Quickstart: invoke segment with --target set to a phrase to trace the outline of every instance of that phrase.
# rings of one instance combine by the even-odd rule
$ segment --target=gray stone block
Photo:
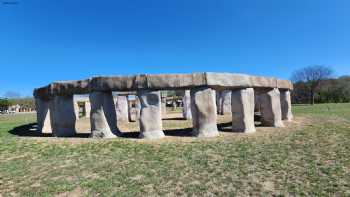
[[[251,133],[255,132],[254,113],[254,102],[255,104],[254,96],[254,92],[253,88],[248,88],[244,89],[236,90],[232,91],[232,103],[231,101],[232,107],[232,129],[234,132],[238,132]]]
[[[140,100],[141,105],[140,118],[140,138],[152,139],[156,139],[164,137],[164,134],[162,130],[162,125],[161,106],[161,102],[160,91],[141,90],[138,92],[138,96]]]
[[[55,96],[51,102],[49,103],[49,107],[51,116],[50,118],[52,129],[52,133],[54,136],[61,137],[70,137],[75,135],[76,133],[75,125],[76,121],[76,117],[74,109],[73,96],[68,95],[66,96]]]
[[[116,99],[116,111],[117,121],[124,122],[128,122],[129,120],[128,113],[129,115],[128,108],[128,101],[127,96],[120,96],[118,95]]]
[[[213,89],[206,87],[199,87],[191,89],[191,110],[192,116],[193,128],[192,135],[199,137],[213,137],[218,135],[218,131],[216,123],[217,119],[217,113],[215,97],[216,98],[215,92]]]
[[[190,90],[186,90],[185,89],[184,94],[182,98],[183,105],[183,109],[182,114],[183,112],[183,118],[187,120],[188,120],[192,119],[191,108],[191,101]]]
[[[282,89],[281,91],[280,89],[281,106],[282,116],[282,120],[292,121],[293,119],[292,109],[291,102],[291,97],[290,90]]]
[[[116,118],[115,103],[114,105],[113,97],[111,92],[92,92],[89,97],[91,105],[90,124],[91,122],[91,137],[96,138],[113,138],[120,134],[119,130],[117,129]]]
[[[221,99],[220,98],[221,104],[220,102],[221,109],[220,114],[223,115],[227,115],[231,114],[231,95],[232,91],[230,90],[223,90],[220,95]]]
[[[275,88],[271,90],[266,90],[266,92],[259,95],[259,101],[261,108],[262,120],[262,124],[266,126],[280,127],[284,127],[284,125],[282,121],[281,110],[280,93],[278,89],[279,88]]]
[[[222,114],[222,107],[221,109],[222,105],[222,101],[221,92],[220,90],[214,90],[216,95],[216,100],[217,114]]]
[[[35,98],[35,102],[37,115],[37,127],[39,132],[42,133],[52,133],[51,123],[50,119],[49,100],[47,100],[39,98]]]

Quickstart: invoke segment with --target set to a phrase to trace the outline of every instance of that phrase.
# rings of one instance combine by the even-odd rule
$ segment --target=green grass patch
[[[5,195],[50,196],[61,194],[69,195],[78,194],[85,196],[99,195],[107,196],[192,195],[203,196],[208,195],[231,196],[260,196],[273,195],[286,196],[290,195],[299,196],[350,196],[350,104],[324,104],[318,105],[294,106],[294,113],[299,123],[305,121],[303,126],[292,126],[284,131],[268,132],[264,135],[264,129],[258,128],[259,133],[243,137],[239,134],[232,134],[237,136],[229,139],[180,141],[142,142],[127,139],[99,140],[82,139],[83,143],[73,143],[69,140],[20,138],[8,132],[15,127],[30,123],[35,121],[35,115],[0,116],[0,193]]]

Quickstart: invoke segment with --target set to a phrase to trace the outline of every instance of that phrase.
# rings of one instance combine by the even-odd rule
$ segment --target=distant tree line
[[[32,108],[30,109],[35,109],[35,105],[34,100],[33,98],[14,98],[10,99],[6,98],[0,98],[0,111],[7,110],[9,106],[16,105],[18,104],[21,108],[25,108],[27,109]]]
[[[294,89],[292,93],[292,103],[308,103],[312,104],[317,103],[337,103],[350,102],[350,76],[344,76],[337,78],[333,78],[332,75],[333,71],[329,67],[316,65],[318,66],[312,66],[301,69],[294,72],[292,76],[292,80],[294,83]]]
[[[12,105],[11,101],[9,99],[5,98],[0,98],[0,111],[3,111],[8,109],[8,107]]]

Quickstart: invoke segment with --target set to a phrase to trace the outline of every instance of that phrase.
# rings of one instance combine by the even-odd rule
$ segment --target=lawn
[[[133,196],[166,195],[170,196],[185,195],[208,196],[216,195],[221,196],[264,196],[268,195],[285,196],[350,196],[350,104],[323,104],[321,105],[298,105],[294,107],[295,122],[282,129],[258,127],[256,133],[249,135],[227,132],[221,132],[219,137],[212,139],[198,139],[190,137],[171,137],[158,141],[152,141],[122,138],[107,140],[99,140],[83,138],[67,139],[28,137],[20,137],[10,132],[15,127],[35,122],[35,115],[22,115],[0,116],[0,193],[4,196],[18,195],[35,196]],[[165,127],[174,127],[170,122],[165,123]]]

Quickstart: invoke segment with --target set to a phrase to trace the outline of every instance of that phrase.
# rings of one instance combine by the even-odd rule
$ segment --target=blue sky
[[[350,0],[344,0],[217,0],[121,0],[117,1],[61,0],[0,0],[0,65],[2,74],[0,78],[0,96],[9,91],[17,91],[23,96],[30,95],[34,87],[45,85],[55,80],[83,79],[95,75],[118,75],[144,73],[184,73],[205,71],[234,72],[278,77],[288,79],[295,69],[316,64],[333,66],[336,75],[350,75]]]

